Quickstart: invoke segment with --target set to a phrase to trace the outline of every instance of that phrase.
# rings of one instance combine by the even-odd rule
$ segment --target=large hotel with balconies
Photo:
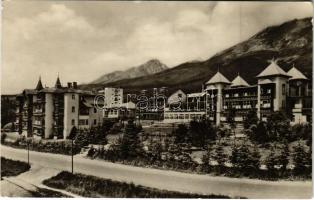
[[[205,87],[198,93],[186,94],[180,90],[171,95],[168,99],[168,106],[165,110],[164,115],[164,122],[173,123],[189,122],[193,119],[199,119],[205,116],[218,125],[227,121],[228,112],[235,112],[234,120],[237,122],[242,122],[250,110],[255,109],[260,120],[265,121],[272,112],[282,110],[289,116],[292,124],[312,122],[312,91],[309,79],[302,74],[294,65],[287,73],[273,60],[256,78],[258,82],[254,85],[249,85],[239,74],[233,81],[229,81],[222,73],[218,72],[205,83]],[[180,99],[181,107],[172,106],[173,104],[172,99]]]
[[[239,74],[234,80],[230,81],[219,71],[204,84],[201,92],[186,94],[181,90],[176,91],[171,95],[167,97],[167,102],[163,101],[157,101],[150,99],[154,103],[148,102],[149,106],[144,109],[137,106],[138,102],[133,102],[129,101],[124,103],[123,92],[123,88],[106,88],[97,92],[82,90],[78,89],[76,82],[68,83],[67,87],[62,87],[61,83],[58,76],[55,86],[51,88],[44,88],[40,79],[35,89],[25,89],[21,94],[17,96],[16,124],[18,132],[23,133],[28,136],[43,138],[50,138],[63,139],[67,138],[71,130],[74,126],[80,129],[89,129],[102,123],[104,118],[113,119],[125,119],[130,117],[139,119],[141,121],[158,121],[161,123],[187,123],[195,119],[200,119],[205,117],[217,125],[228,122],[228,115],[233,111],[234,121],[240,123],[244,120],[250,110],[254,109],[259,119],[265,121],[269,115],[275,111],[284,111],[290,118],[292,124],[312,122],[312,93],[310,81],[294,66],[286,73],[275,61],[271,61],[271,63],[256,77],[257,81],[255,85],[249,85]],[[103,95],[103,109],[97,109],[94,103],[96,95]],[[154,97],[166,94],[164,86],[160,92],[155,88],[153,94]]]
[[[62,87],[59,77],[58,76],[55,86],[50,88],[44,88],[40,78],[35,89],[25,89],[21,94],[17,96],[16,123],[18,132],[28,136],[49,139],[47,138],[63,139],[67,138],[73,126],[79,129],[88,129],[102,122],[102,110],[97,110],[93,104],[96,94],[90,91],[78,90],[76,82],[68,83],[67,87]]]

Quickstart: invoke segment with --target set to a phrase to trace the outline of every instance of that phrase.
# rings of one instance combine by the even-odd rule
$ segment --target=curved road
[[[312,183],[309,181],[280,181],[276,182],[248,179],[242,179],[223,177],[215,177],[207,175],[190,174],[186,173],[146,168],[136,167],[97,160],[90,160],[79,155],[74,157],[74,172],[97,176],[98,177],[107,178],[119,181],[132,182],[140,185],[162,189],[185,192],[205,194],[216,194],[227,195],[231,197],[264,198],[274,198],[278,199],[285,198],[294,198],[303,199],[312,197]],[[31,164],[40,165],[44,167],[71,171],[71,160],[70,156],[55,154],[30,151],[30,160]],[[22,149],[17,149],[1,145],[1,156],[17,160],[27,161],[27,151]]]

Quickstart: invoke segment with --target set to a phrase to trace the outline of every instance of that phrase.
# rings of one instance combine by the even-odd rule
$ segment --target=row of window
[[[164,119],[201,119],[202,115],[200,114],[165,114],[164,117]]]
[[[89,120],[87,119],[80,119],[79,121],[79,125],[89,125]],[[97,125],[97,121],[95,118],[93,121],[93,125]],[[72,120],[72,124],[74,127],[75,123],[75,121],[73,118]]]

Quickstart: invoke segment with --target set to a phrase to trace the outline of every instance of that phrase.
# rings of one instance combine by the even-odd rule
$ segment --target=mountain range
[[[293,65],[306,75],[310,79],[312,79],[312,27],[311,18],[305,18],[292,20],[279,25],[266,28],[250,38],[219,53],[204,61],[196,61],[183,63],[175,67],[163,70],[159,72],[134,78],[121,79],[113,82],[109,81],[99,84],[95,83],[86,85],[82,85],[82,88],[94,88],[98,89],[106,86],[115,87],[121,87],[125,89],[125,92],[134,92],[143,89],[150,89],[156,87],[168,87],[169,91],[173,91],[179,88],[187,92],[196,92],[201,90],[203,84],[207,81],[219,70],[223,74],[231,81],[236,77],[238,73],[250,84],[256,84],[256,75],[268,66],[270,60],[274,58],[277,59],[279,65],[287,72]]]
[[[169,68],[167,66],[156,59],[152,59],[141,65],[140,66],[132,67],[124,71],[115,71],[111,73],[105,74],[100,77],[97,79],[91,82],[91,84],[104,84],[117,81],[119,80],[128,79],[145,76],[157,73]]]

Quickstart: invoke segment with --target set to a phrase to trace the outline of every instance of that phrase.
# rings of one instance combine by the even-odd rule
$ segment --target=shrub
[[[1,143],[3,144],[4,143],[7,136],[7,134],[5,133],[1,133]]]

